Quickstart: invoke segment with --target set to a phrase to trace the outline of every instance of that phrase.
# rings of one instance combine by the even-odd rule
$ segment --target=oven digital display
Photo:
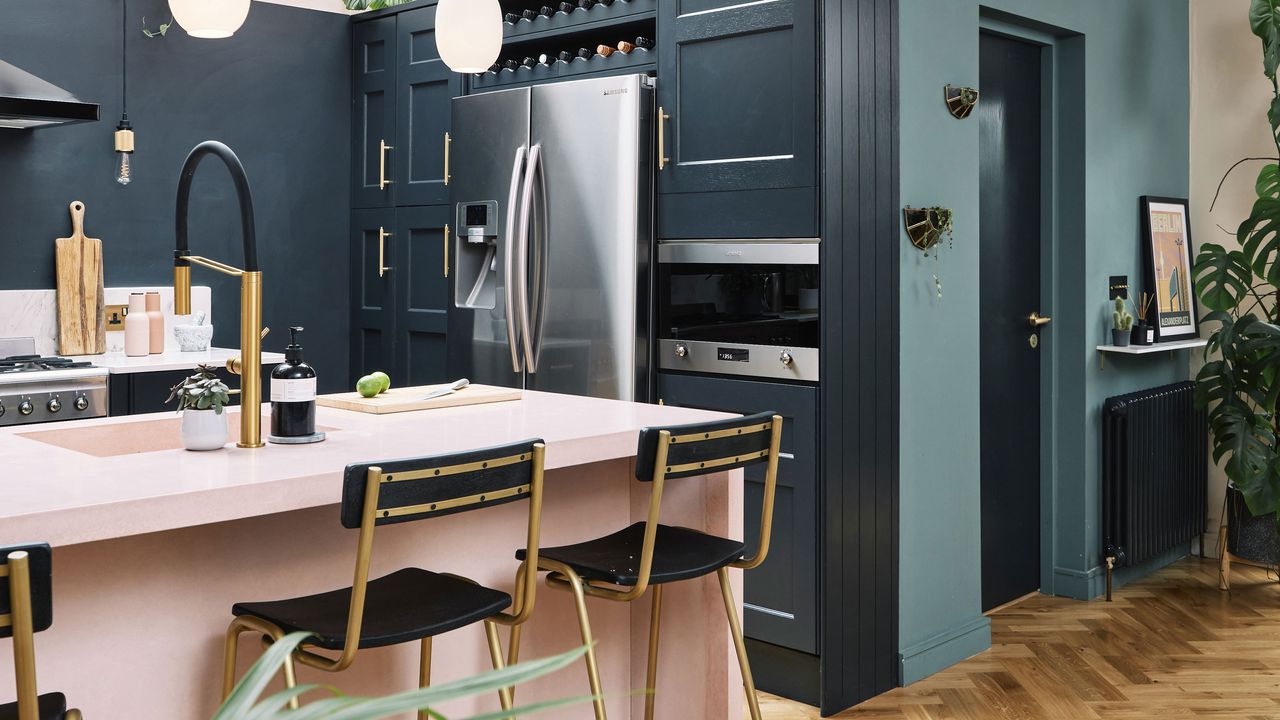
[[[750,362],[750,350],[743,348],[731,348],[719,347],[717,350],[717,356],[719,360],[729,362]]]

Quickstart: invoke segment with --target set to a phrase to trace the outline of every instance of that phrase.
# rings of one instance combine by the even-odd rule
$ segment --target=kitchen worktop
[[[200,364],[207,364],[216,367],[223,367],[228,359],[239,356],[240,350],[219,348],[211,348],[204,352],[182,352],[175,350],[167,350],[163,353],[134,357],[127,356],[121,352],[109,352],[101,355],[77,356],[73,359],[92,361],[96,366],[109,369],[111,375],[193,369]],[[284,361],[284,354],[262,351],[262,364],[276,364]]]
[[[547,441],[547,470],[634,456],[638,430],[649,425],[689,423],[724,417],[722,413],[526,391],[522,400],[379,416],[321,407],[317,409],[317,424],[329,433],[325,443],[299,446],[270,445],[260,449],[240,449],[231,444],[219,451],[200,453],[179,449],[179,415],[168,413],[99,419],[0,430],[0,455],[6,459],[0,486],[0,545],[39,538],[58,546],[95,541],[336,504],[340,497],[342,469],[351,462],[458,451],[541,437]],[[238,419],[233,413],[228,419],[234,431]]]

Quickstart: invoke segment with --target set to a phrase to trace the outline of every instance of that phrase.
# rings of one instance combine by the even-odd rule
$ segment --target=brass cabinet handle
[[[444,259],[443,276],[448,279],[449,275],[449,248],[451,236],[449,223],[444,226],[444,251],[443,255]]]
[[[380,140],[379,173],[379,190],[385,190],[386,186],[391,184],[392,180],[388,179],[386,175],[386,165],[387,151],[394,149],[394,147],[385,143],[385,140]]]
[[[1034,329],[1038,329],[1052,322],[1052,318],[1047,316],[1043,317],[1034,311],[1028,318],[1030,326]]]
[[[385,231],[384,227],[379,227],[379,258],[378,262],[379,268],[378,272],[379,278],[384,277],[386,272],[392,271],[392,267],[386,266],[385,261],[385,239],[394,235]]]
[[[671,160],[667,155],[666,148],[665,128],[666,122],[672,117],[665,112],[664,108],[660,106],[658,109],[658,168],[661,172]]]
[[[451,180],[450,169],[450,159],[451,137],[450,133],[446,132],[444,136],[444,172],[443,181],[445,186],[449,185]]]

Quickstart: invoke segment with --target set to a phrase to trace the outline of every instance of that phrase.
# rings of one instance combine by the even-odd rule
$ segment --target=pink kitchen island
[[[632,479],[637,433],[642,427],[710,420],[724,415],[704,411],[529,392],[519,401],[377,416],[320,407],[317,422],[329,432],[323,444],[191,453],[179,448],[178,416],[170,413],[0,429],[0,545],[44,541],[53,545],[54,623],[35,639],[40,690],[61,692],[90,719],[209,719],[219,703],[222,643],[233,603],[291,597],[350,585],[357,533],[341,528],[338,515],[342,470],[348,463],[466,450],[541,436],[547,444],[542,546],[563,545],[612,532],[644,518],[648,488]],[[657,717],[696,720],[742,718],[742,688],[715,575],[671,588],[664,600]],[[371,578],[411,565],[458,574],[510,591],[528,507],[517,503],[420,522],[387,526],[376,533]],[[648,631],[648,600],[630,604],[588,600],[610,718],[642,717]],[[662,521],[739,539],[743,535],[741,470],[667,483]],[[387,694],[416,686],[418,645],[361,651],[350,671],[334,675],[300,667],[300,681],[332,684],[351,694]],[[540,584],[535,614],[524,633],[522,657],[536,659],[580,645],[571,596]],[[433,680],[438,683],[489,669],[483,629],[479,624],[435,638]],[[520,690],[519,702],[589,694],[584,664],[578,664]],[[0,640],[0,703],[13,700],[11,641]],[[495,695],[439,707],[450,718],[499,708]],[[591,718],[589,703],[544,714],[544,718]],[[257,643],[241,642],[241,673],[258,655]],[[735,593],[741,599],[740,573],[734,571]]]

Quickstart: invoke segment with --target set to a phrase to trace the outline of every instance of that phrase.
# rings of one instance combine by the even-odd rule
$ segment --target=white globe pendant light
[[[231,37],[244,23],[250,8],[251,0],[169,0],[169,6],[174,19],[189,35],[199,38],[215,39]]]
[[[502,46],[503,36],[502,11],[498,0],[440,0],[436,13],[435,35],[438,50],[442,59],[451,70],[460,73],[482,73],[497,61]]]

